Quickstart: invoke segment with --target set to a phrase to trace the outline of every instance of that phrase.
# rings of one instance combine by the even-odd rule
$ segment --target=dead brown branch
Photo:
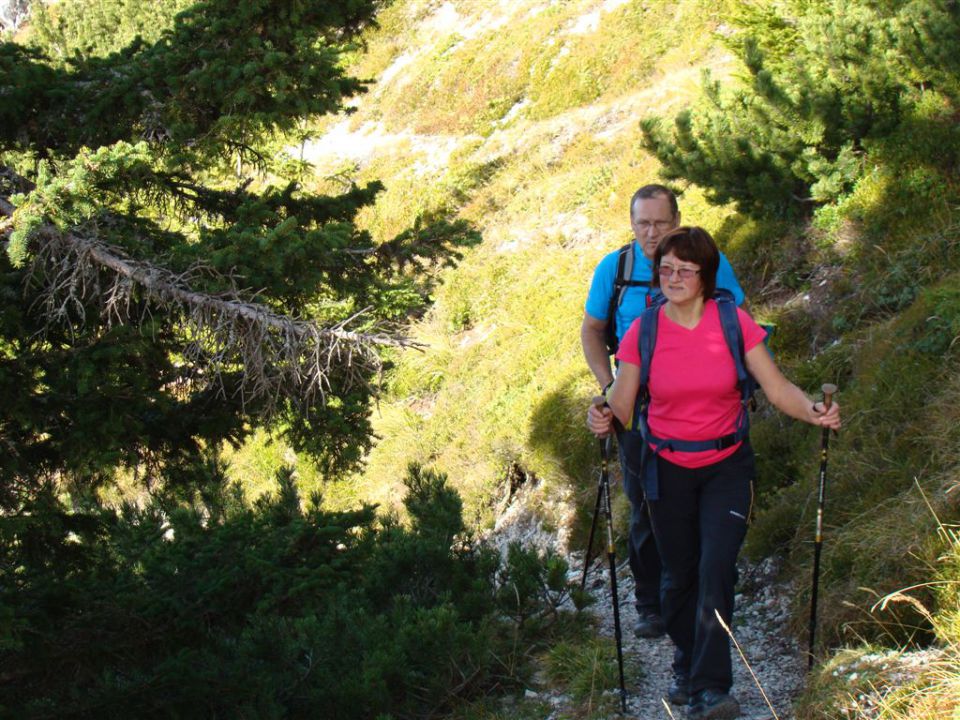
[[[243,404],[254,400],[265,405],[268,412],[276,408],[279,400],[289,399],[300,406],[323,402],[331,388],[330,377],[334,372],[341,387],[366,382],[380,370],[379,346],[420,347],[409,339],[380,332],[356,332],[349,329],[365,311],[330,327],[280,314],[236,290],[215,295],[194,290],[190,281],[207,268],[196,267],[180,275],[154,264],[130,258],[124,251],[97,240],[95,229],[63,232],[49,224],[34,234],[31,282],[40,287],[34,305],[50,328],[56,324],[72,332],[83,326],[89,308],[96,308],[106,325],[142,324],[157,312],[169,318],[183,339],[181,353],[205,386],[215,386],[226,397],[225,374],[239,374],[241,382],[235,391]],[[5,238],[10,232],[14,207],[0,196],[0,236]]]
[[[9,233],[12,229],[13,223],[13,217],[14,207],[4,198],[0,196],[0,225],[0,237],[6,238]]]

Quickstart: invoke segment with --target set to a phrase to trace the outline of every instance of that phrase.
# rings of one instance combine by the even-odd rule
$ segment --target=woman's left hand
[[[835,430],[839,430],[841,426],[840,407],[836,401],[832,402],[829,408],[825,409],[823,401],[816,401],[812,406],[808,420],[811,424],[829,428]]]

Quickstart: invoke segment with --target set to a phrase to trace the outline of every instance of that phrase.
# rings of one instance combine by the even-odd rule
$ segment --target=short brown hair
[[[711,235],[703,228],[692,226],[681,226],[664,235],[657,247],[653,261],[653,286],[660,287],[659,269],[662,256],[672,252],[678,259],[697,264],[700,269],[700,278],[702,286],[702,294],[705,299],[713,297],[716,289],[716,280],[720,259],[720,254],[716,244]]]

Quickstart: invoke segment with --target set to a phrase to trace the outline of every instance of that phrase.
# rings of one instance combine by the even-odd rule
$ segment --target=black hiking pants
[[[675,672],[689,675],[691,693],[709,689],[728,692],[733,683],[729,638],[715,616],[717,611],[729,628],[734,607],[734,588],[737,578],[736,559],[745,536],[751,507],[755,468],[753,451],[747,441],[733,455],[713,465],[696,469],[682,468],[657,456],[660,499],[648,502],[653,529],[663,565],[661,593],[663,616],[667,631],[676,646],[673,668]]]
[[[634,579],[636,606],[639,616],[649,613],[661,615],[660,587],[661,583],[661,562],[645,501],[640,492],[627,492],[631,508],[631,516],[628,537],[628,557],[630,569]],[[618,443],[619,458],[626,488],[627,468],[622,445]]]

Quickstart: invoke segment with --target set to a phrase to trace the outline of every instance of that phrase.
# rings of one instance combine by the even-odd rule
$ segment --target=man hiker
[[[675,193],[663,185],[649,184],[637,190],[630,201],[630,219],[634,240],[627,245],[604,256],[595,270],[586,302],[581,331],[581,343],[586,360],[601,389],[605,391],[614,380],[610,356],[632,323],[648,305],[652,276],[652,259],[662,236],[679,226],[681,217]],[[628,488],[625,481],[625,490],[631,503],[631,518],[628,539],[629,564],[635,581],[635,595],[638,618],[634,630],[636,637],[659,638],[665,633],[660,607],[660,584],[661,564],[640,488]],[[733,293],[737,305],[743,304],[744,294],[726,257],[721,253],[716,285]],[[620,467],[625,470],[624,449],[620,448]]]

